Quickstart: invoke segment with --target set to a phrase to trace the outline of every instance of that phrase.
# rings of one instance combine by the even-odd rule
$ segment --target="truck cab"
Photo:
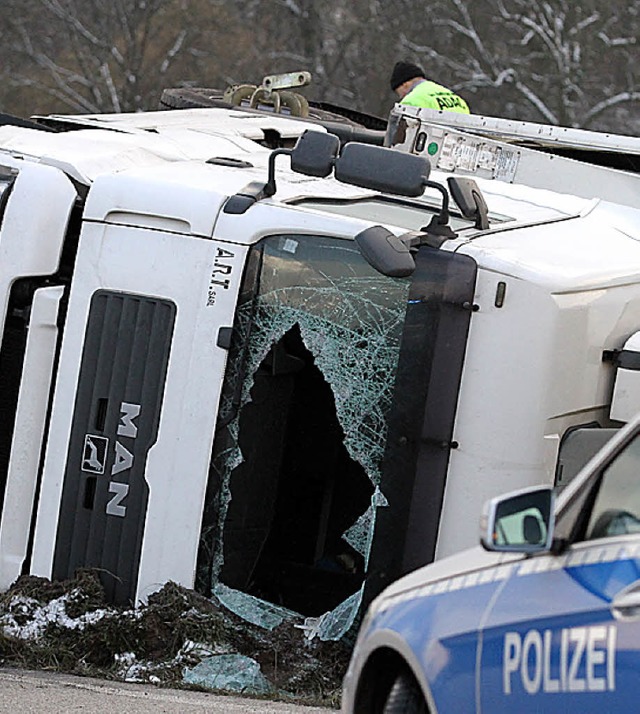
[[[640,207],[533,187],[432,170],[428,159],[384,147],[336,148],[323,169],[303,163],[293,149],[264,147],[277,135],[281,147],[297,146],[310,124],[281,117],[256,117],[225,109],[41,119],[39,128],[0,126],[0,246],[4,320],[0,358],[4,407],[0,485],[0,586],[6,588],[22,573],[64,580],[81,567],[98,568],[109,600],[135,604],[171,580],[216,597],[248,618],[283,617],[292,610],[309,618],[308,631],[325,639],[337,639],[350,628],[361,605],[402,574],[473,544],[479,503],[507,489],[568,481],[585,455],[580,447],[568,460],[563,445],[575,431],[619,427],[625,416],[614,410],[628,390],[615,384],[623,369],[620,357],[640,329]],[[392,270],[376,257],[389,252],[400,261]],[[418,192],[405,177],[426,172]]]

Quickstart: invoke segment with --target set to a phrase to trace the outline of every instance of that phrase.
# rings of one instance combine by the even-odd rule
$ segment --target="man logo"
[[[104,474],[106,465],[107,452],[109,441],[107,438],[95,435],[87,434],[86,433],[82,459],[81,470],[87,472],[95,474]]]
[[[134,420],[140,415],[141,405],[124,402],[120,404],[120,419],[117,429],[117,436],[126,437],[132,441],[128,446],[133,447],[133,443],[138,434],[138,427]],[[130,485],[121,481],[110,480],[108,492],[114,495],[106,506],[106,514],[121,517],[126,517],[127,506],[122,505],[122,501],[126,498],[129,492]],[[133,448],[131,452],[120,440],[116,440],[114,461],[111,470],[112,477],[129,469],[128,479],[134,464]]]

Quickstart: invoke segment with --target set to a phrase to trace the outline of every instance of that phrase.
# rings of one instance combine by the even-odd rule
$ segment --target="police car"
[[[640,651],[640,416],[620,430],[559,494],[549,487],[528,488],[488,501],[481,520],[481,546],[412,572],[386,589],[371,605],[363,623],[344,684],[343,714],[467,712],[599,712],[630,711],[638,708]]]

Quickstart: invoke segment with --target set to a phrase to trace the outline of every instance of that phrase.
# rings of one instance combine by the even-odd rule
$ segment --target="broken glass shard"
[[[262,695],[273,693],[273,687],[261,672],[259,664],[251,658],[237,654],[225,654],[210,657],[204,660],[194,667],[184,671],[183,676],[184,683],[200,686],[207,689],[228,691],[247,694]]]

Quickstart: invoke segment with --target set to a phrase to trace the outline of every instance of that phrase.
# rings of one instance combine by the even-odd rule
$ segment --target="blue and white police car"
[[[582,714],[640,710],[640,417],[625,426],[558,495],[549,486],[526,489],[499,497],[486,504],[481,522],[481,546],[412,572],[389,587],[372,603],[362,625],[344,684],[342,707],[343,714],[434,714],[438,712],[559,712],[578,711]]]

